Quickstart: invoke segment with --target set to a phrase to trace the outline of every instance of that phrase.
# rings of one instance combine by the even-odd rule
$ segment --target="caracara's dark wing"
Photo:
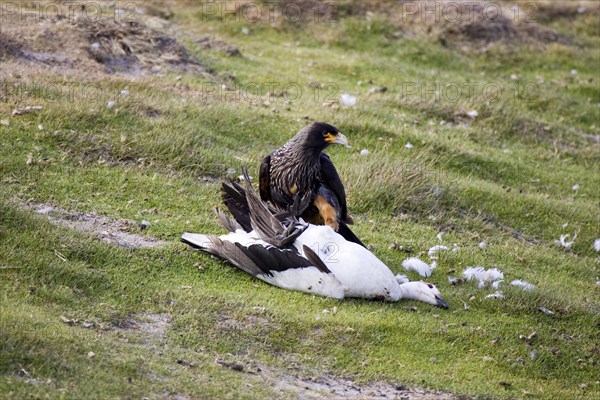
[[[271,201],[270,186],[270,167],[271,155],[267,155],[263,160],[260,167],[259,174],[259,192],[260,196],[263,201]]]
[[[347,222],[347,210],[345,189],[335,167],[327,154],[322,153],[320,159],[321,166],[320,177],[323,184],[335,194],[340,208],[339,214],[343,222]]]

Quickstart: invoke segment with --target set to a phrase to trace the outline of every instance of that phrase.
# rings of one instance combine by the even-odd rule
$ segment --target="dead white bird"
[[[229,185],[223,184],[223,192],[226,205],[235,217],[235,222],[221,212],[217,211],[221,224],[230,232],[221,236],[186,233],[180,239],[192,247],[228,261],[240,269],[268,283],[281,288],[340,299],[351,297],[390,301],[405,299],[417,300],[445,308],[449,307],[435,286],[422,281],[399,284],[397,279],[387,266],[368,250],[362,246],[346,240],[327,225],[312,225],[290,216],[293,212],[275,215],[266,203],[262,202],[246,178],[246,189],[234,182]]]
[[[406,259],[402,262],[402,266],[408,271],[416,272],[421,276],[425,277],[429,277],[431,275],[431,271],[435,268],[435,264],[433,267],[420,259],[416,257],[413,257]]]

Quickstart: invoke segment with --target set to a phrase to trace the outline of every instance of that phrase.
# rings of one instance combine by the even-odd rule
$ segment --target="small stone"
[[[370,91],[366,92],[369,94],[383,93],[387,92],[388,88],[384,86],[379,86],[381,87],[374,87],[368,90]]]
[[[152,73],[157,73],[161,71],[161,67],[157,65],[156,65],[152,67],[151,70]]]
[[[87,357],[90,358],[94,358],[96,354],[92,351],[91,351],[87,353]]]
[[[541,312],[548,316],[553,316],[554,314],[554,312],[544,307],[540,307],[537,309],[540,313]]]
[[[398,247],[397,243],[393,242],[389,245],[388,249],[393,250],[397,249]]]

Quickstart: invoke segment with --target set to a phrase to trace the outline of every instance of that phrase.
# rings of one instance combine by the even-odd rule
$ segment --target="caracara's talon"
[[[333,220],[328,220],[324,223],[327,225],[332,228],[335,232],[338,232],[339,228],[339,225],[337,221]]]

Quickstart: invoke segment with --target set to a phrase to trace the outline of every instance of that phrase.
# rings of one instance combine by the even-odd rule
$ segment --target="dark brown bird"
[[[363,245],[356,235],[346,225],[354,223],[347,212],[346,195],[345,190],[337,171],[330,159],[323,151],[329,144],[340,144],[349,147],[347,139],[338,129],[331,125],[321,122],[315,122],[302,129],[282,147],[274,151],[263,159],[260,169],[259,178],[259,187],[262,200],[270,202],[277,207],[286,211],[294,202],[295,197],[305,198],[309,196],[310,200],[306,206],[298,210],[297,217],[301,217],[308,222],[321,225],[326,224],[340,234],[347,240]]]

